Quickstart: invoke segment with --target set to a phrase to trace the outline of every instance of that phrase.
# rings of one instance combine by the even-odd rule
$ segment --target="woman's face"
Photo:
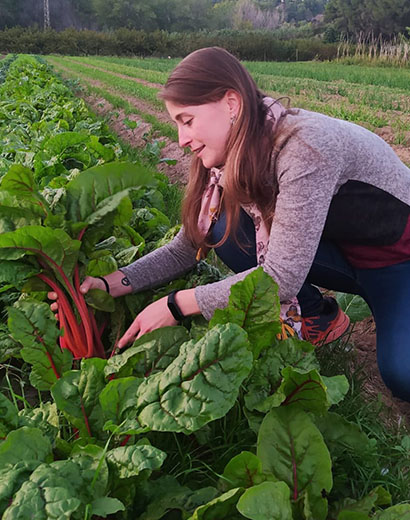
[[[228,92],[221,100],[200,105],[185,106],[166,101],[166,107],[171,117],[177,126],[179,138],[179,145],[182,147],[189,147],[193,153],[197,154],[206,168],[218,167],[224,164],[226,153],[226,145],[231,126],[231,117],[237,115],[238,111],[237,103],[232,98]]]

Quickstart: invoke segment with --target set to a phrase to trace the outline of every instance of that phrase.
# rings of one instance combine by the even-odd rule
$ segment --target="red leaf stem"
[[[26,248],[26,249],[34,252],[39,255],[47,262],[56,269],[61,277],[77,308],[80,315],[81,320],[83,324],[85,333],[87,340],[87,344],[92,344],[93,339],[92,332],[90,324],[88,320],[88,314],[87,307],[85,301],[80,292],[77,293],[61,266],[56,263],[52,258],[47,255],[42,251],[38,249],[30,248]],[[74,269],[78,271],[78,266]],[[79,282],[78,287],[79,289]]]
[[[95,354],[99,357],[104,358],[106,357],[104,347],[102,343],[101,339],[95,318],[95,317],[91,309],[89,309],[89,317],[91,325],[93,329],[94,337],[94,347],[91,353],[89,352],[88,351],[88,356],[90,357]]]
[[[85,408],[83,403],[81,400],[81,409],[84,419],[87,431],[90,437],[92,437],[91,431],[87,415],[85,411]]]
[[[300,384],[296,386],[296,387],[286,398],[282,403],[282,407],[288,405],[292,403],[292,398],[306,386],[307,384],[312,383],[317,386],[321,386],[319,382],[312,379],[308,379]]]
[[[45,350],[47,358],[48,358],[52,369],[57,379],[61,378],[60,377],[53,360],[49,352],[48,351],[43,338],[40,334],[39,335],[36,329],[35,330],[35,336],[37,340],[41,343]]]
[[[126,435],[125,437],[120,444],[120,446],[125,446],[128,442],[131,437],[131,435]]]
[[[61,378],[57,370],[53,360],[49,352],[47,350],[46,352],[47,358],[48,358],[52,369],[57,379]]]
[[[42,273],[36,275],[56,292],[60,307],[60,323],[64,328],[64,330],[67,335],[65,343],[66,345],[75,357],[83,357],[88,350],[84,344],[82,327],[77,321],[72,310],[69,302],[62,289],[52,280]]]
[[[84,327],[87,343],[87,353],[90,358],[94,355],[94,339],[93,335],[92,326],[90,322],[88,308],[86,304],[85,299],[80,290],[79,268],[77,263],[74,270],[74,287],[73,291],[76,296],[76,304]]]

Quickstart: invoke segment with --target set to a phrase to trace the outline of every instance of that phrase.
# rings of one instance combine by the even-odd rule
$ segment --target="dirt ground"
[[[379,396],[386,405],[386,420],[397,426],[404,423],[410,428],[410,404],[393,397],[382,381],[378,370],[376,358],[376,338],[374,321],[371,317],[361,322],[355,324],[349,341],[354,345],[356,362],[359,366],[366,367],[366,381],[364,385],[364,390],[371,400],[377,400]],[[112,129],[120,138],[134,146],[144,146],[145,142],[142,137],[145,132],[149,131],[150,125],[140,120],[134,115],[127,116],[130,120],[139,121],[139,125],[136,130],[132,131],[124,125],[123,121],[125,114],[121,111],[116,110],[106,101],[93,96],[89,96],[84,98],[93,111],[101,116],[108,117],[109,124]],[[166,138],[160,138],[167,143],[162,150],[162,157],[177,159],[178,163],[174,166],[162,164],[159,169],[165,173],[172,181],[184,185],[187,181],[190,159],[190,154],[186,154],[179,148],[178,144]],[[138,99],[130,97],[125,97],[131,104],[143,111],[153,113],[159,120],[169,122],[168,116],[161,112],[157,112]],[[405,147],[392,146],[404,162],[410,163],[410,150]],[[390,135],[387,128],[379,133],[388,143]]]

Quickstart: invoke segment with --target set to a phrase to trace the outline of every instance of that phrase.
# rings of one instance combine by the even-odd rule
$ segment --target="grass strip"
[[[90,79],[93,79],[101,82],[111,87],[116,91],[129,94],[149,103],[154,108],[164,110],[164,103],[157,98],[159,88],[149,87],[131,80],[124,79],[106,72],[99,71],[91,68],[74,63],[64,58],[56,60],[50,60],[51,64],[59,63],[76,73],[80,73]]]
[[[119,64],[137,68],[146,70],[150,70],[158,72],[163,72],[169,74],[171,71],[181,60],[180,58],[166,59],[168,58],[138,58],[136,57],[128,58],[101,56],[95,57],[95,59],[102,62]]]
[[[400,68],[370,67],[324,62],[298,62],[294,63],[282,62],[243,62],[251,74],[255,73],[269,75],[276,77],[307,78],[327,82],[333,82],[339,80],[344,80],[350,83],[389,87],[402,89],[406,91],[410,91],[410,69]]]
[[[256,73],[252,75],[261,90],[273,90],[284,95],[292,96],[301,94],[309,99],[331,102],[337,101],[333,96],[337,96],[348,101],[353,104],[363,105],[377,109],[388,110],[402,111],[406,113],[410,113],[410,97],[404,89],[382,87],[378,88],[341,81],[327,82],[310,79],[279,77],[272,77],[265,74]]]
[[[134,67],[113,62],[102,62],[98,59],[86,57],[74,58],[69,58],[72,63],[80,62],[107,70],[111,72],[118,73],[137,79],[141,79],[149,82],[164,85],[167,80],[169,74],[166,72],[162,72],[146,69]]]

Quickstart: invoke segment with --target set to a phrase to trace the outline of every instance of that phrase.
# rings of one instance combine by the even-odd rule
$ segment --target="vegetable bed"
[[[334,411],[350,389],[345,375],[323,376],[313,345],[296,339],[279,340],[279,306],[276,283],[260,268],[232,288],[228,308],[216,312],[210,323],[198,318],[144,335],[125,351],[117,353],[116,342],[140,308],[174,288],[183,288],[218,280],[221,274],[206,263],[165,287],[115,300],[97,289],[85,298],[79,294],[79,281],[86,275],[103,276],[166,243],[177,232],[164,213],[164,197],[167,187],[165,179],[141,164],[131,163],[103,124],[51,74],[46,65],[31,57],[20,57],[11,64],[5,81],[0,89],[0,303],[5,318],[0,326],[0,356],[2,376],[0,399],[0,514],[2,519],[53,519],[232,520],[245,518],[257,520],[360,520],[370,518],[381,520],[410,518],[410,504],[392,505],[391,495],[377,477],[370,493],[350,496],[350,489],[334,471],[346,457],[361,461],[363,471],[374,469],[378,446],[359,427]],[[60,295],[59,323],[50,310],[46,295],[50,287]]]

